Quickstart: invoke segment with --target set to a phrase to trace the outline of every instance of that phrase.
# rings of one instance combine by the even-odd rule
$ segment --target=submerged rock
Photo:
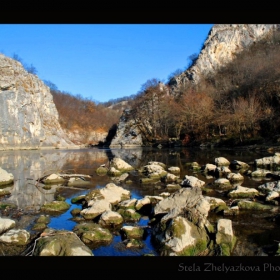
[[[82,223],[75,226],[73,230],[81,239],[85,244],[90,244],[91,246],[95,246],[106,243],[107,244],[111,242],[113,238],[113,236],[108,229],[103,228],[99,225],[91,222],[85,222],[87,223]]]
[[[140,214],[133,209],[120,209],[116,211],[123,217],[123,218],[125,222],[136,222],[140,220],[141,216],[141,214]]]
[[[101,166],[97,168],[96,171],[97,175],[102,176],[107,174],[108,170],[108,168],[104,166]]]
[[[136,226],[125,226],[121,228],[121,232],[123,233],[126,239],[142,239],[142,238],[144,234],[144,229],[140,227]]]
[[[70,206],[67,202],[63,201],[51,201],[53,202],[49,202],[43,203],[45,204],[41,206],[41,210],[47,212],[63,212],[67,211],[70,207]]]

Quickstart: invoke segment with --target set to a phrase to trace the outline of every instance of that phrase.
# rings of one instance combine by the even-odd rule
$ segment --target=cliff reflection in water
[[[0,167],[14,175],[15,181],[11,188],[11,195],[6,199],[10,202],[17,204],[19,208],[25,208],[32,207],[37,209],[47,201],[54,200],[55,185],[49,190],[36,187],[36,180],[44,175],[56,172],[64,172],[91,175],[91,183],[88,188],[102,187],[113,180],[108,176],[98,176],[95,171],[102,164],[109,166],[109,161],[114,157],[120,157],[136,169],[147,164],[150,161],[157,161],[165,163],[168,166],[178,166],[181,170],[181,179],[186,175],[191,175],[190,171],[186,169],[186,162],[198,161],[200,164],[213,163],[214,158],[222,155],[230,160],[237,159],[245,162],[249,162],[256,158],[264,155],[257,154],[247,151],[230,151],[181,149],[134,148],[120,149],[103,149],[91,148],[93,149],[67,150],[40,150],[0,151]],[[137,192],[137,196],[143,196],[152,192],[139,184],[137,174],[132,173],[131,177],[133,184],[124,187],[132,191]],[[245,178],[244,185],[254,187],[261,183]],[[199,178],[207,182],[210,181],[198,174]]]
[[[105,150],[78,150],[42,150],[40,151],[36,150],[26,151],[0,151],[0,167],[13,174],[15,180],[13,186],[8,187],[12,194],[6,200],[6,201],[17,204],[19,208],[39,210],[40,206],[44,204],[45,202],[54,200],[54,194],[57,186],[53,186],[49,191],[38,187],[36,187],[36,180],[44,175],[56,172],[62,172],[81,173],[91,175],[100,164],[108,163],[108,158]]]

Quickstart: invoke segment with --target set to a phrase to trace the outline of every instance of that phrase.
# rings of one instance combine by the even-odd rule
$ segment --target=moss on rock
[[[62,212],[67,211],[70,207],[70,206],[67,202],[63,201],[52,201],[54,202],[49,202],[42,205],[41,210],[47,212]]]

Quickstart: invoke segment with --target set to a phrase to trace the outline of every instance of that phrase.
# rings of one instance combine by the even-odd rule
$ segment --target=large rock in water
[[[0,54],[0,150],[19,149],[32,149],[55,148],[79,148],[68,139],[66,134],[62,129],[58,121],[59,117],[49,88],[35,75],[28,73],[23,67],[21,63],[17,61]]]
[[[202,228],[207,220],[208,213],[210,209],[210,205],[208,201],[203,197],[201,189],[198,187],[191,188],[183,188],[179,190],[175,193],[164,199],[158,203],[154,208],[154,215],[162,214],[166,214],[162,219],[162,221],[166,221],[179,215],[179,214],[183,215],[189,219],[189,220],[197,225]]]
[[[51,229],[46,229],[41,235],[41,236],[36,243],[33,256],[93,256],[92,252],[80,239],[75,233],[64,230],[60,231]]]

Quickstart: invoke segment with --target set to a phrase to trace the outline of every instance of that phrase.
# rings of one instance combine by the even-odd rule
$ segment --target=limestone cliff
[[[135,120],[131,119],[130,116],[130,109],[125,109],[120,119],[116,133],[114,137],[111,142],[110,147],[126,147],[141,146],[143,145],[142,136],[139,128]]]
[[[247,48],[253,43],[265,38],[269,40],[274,31],[280,28],[280,25],[276,24],[217,24],[212,27],[194,64],[181,74],[171,79],[168,85],[170,86],[170,94],[175,94],[183,87],[189,83],[197,84],[202,76],[204,76],[209,73],[214,73],[221,67],[233,60],[238,53]],[[125,112],[119,122],[116,135],[112,141],[111,146],[121,146],[121,142],[123,146],[139,146],[143,145],[141,135],[141,131],[135,129],[136,124],[133,120],[129,119]],[[133,136],[129,131],[133,131]]]
[[[236,54],[248,47],[255,42],[266,37],[266,35],[269,40],[269,36],[272,35],[273,31],[279,28],[279,24],[217,24],[212,27],[207,37],[196,61],[191,67],[181,74],[170,80],[171,91],[174,93],[182,86],[189,82],[198,83],[200,77],[209,73],[214,73],[220,67],[233,60]]]
[[[58,112],[53,102],[53,98],[48,87],[35,75],[28,73],[23,67],[21,63],[17,61],[0,54],[0,150],[19,149],[32,149],[55,148],[78,148],[78,146],[74,145],[68,138],[64,131],[62,130],[58,120]]]

